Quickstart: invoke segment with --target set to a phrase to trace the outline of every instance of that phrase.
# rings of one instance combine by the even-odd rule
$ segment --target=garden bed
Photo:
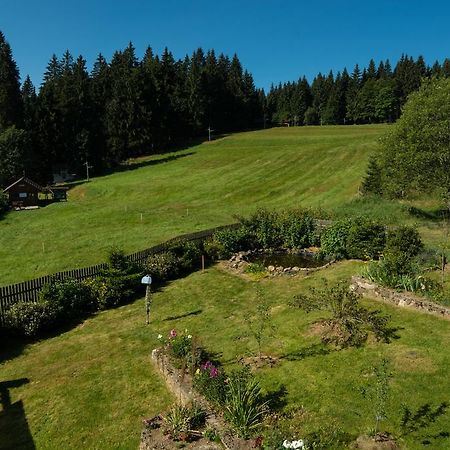
[[[398,292],[392,289],[379,286],[361,277],[353,276],[351,283],[351,288],[366,297],[381,299],[397,306],[406,307],[433,314],[438,315],[450,321],[450,308],[429,301],[417,295],[405,292]]]
[[[144,429],[141,436],[140,450],[161,449],[175,449],[180,448],[180,444],[186,446],[186,448],[209,449],[223,448],[231,450],[246,450],[254,447],[253,442],[238,438],[229,429],[222,417],[219,416],[206,399],[194,390],[193,385],[192,376],[184,370],[176,368],[162,349],[153,349],[151,356],[152,362],[163,378],[168,388],[181,404],[184,405],[195,403],[201,406],[207,412],[206,421],[206,427],[215,430],[221,442],[221,445],[210,441],[204,437],[200,436],[191,443],[175,442],[161,432],[161,426],[162,419],[158,416],[154,418],[144,420]]]

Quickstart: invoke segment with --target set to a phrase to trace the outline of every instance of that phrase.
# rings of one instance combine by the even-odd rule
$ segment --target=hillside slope
[[[0,286],[69,268],[80,267],[103,261],[108,247],[115,245],[123,248],[128,252],[139,250],[176,235],[231,222],[234,214],[246,214],[260,207],[280,208],[290,206],[309,206],[334,208],[349,201],[355,196],[366,166],[368,155],[375,149],[386,126],[367,126],[282,128],[236,134],[175,153],[145,158],[128,166],[129,170],[93,179],[90,183],[81,184],[70,190],[68,203],[53,204],[35,211],[10,212],[0,223]]]

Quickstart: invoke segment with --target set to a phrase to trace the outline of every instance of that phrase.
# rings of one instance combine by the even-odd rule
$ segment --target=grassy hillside
[[[102,261],[109,246],[117,245],[129,252],[142,249],[178,234],[232,222],[234,214],[245,214],[261,206],[276,208],[301,205],[328,208],[337,208],[354,198],[365,169],[368,155],[376,148],[380,136],[387,126],[366,126],[284,128],[237,134],[209,143],[205,143],[177,153],[141,159],[128,166],[129,170],[94,179],[89,183],[79,185],[70,190],[68,203],[54,204],[35,211],[12,212],[0,221],[0,285],[23,280],[65,269],[84,266]],[[381,214],[387,212],[383,204]]]
[[[12,404],[22,400],[32,439],[38,449],[113,449],[137,449],[142,419],[163,412],[173,401],[150,362],[150,350],[158,345],[157,335],[175,328],[197,334],[209,350],[216,353],[227,368],[235,364],[238,357],[256,351],[256,342],[249,335],[244,316],[255,313],[256,282],[223,271],[215,266],[171,283],[153,294],[151,325],[145,326],[144,298],[116,309],[102,312],[73,329],[55,337],[27,346],[23,353],[10,360],[2,361],[4,355],[0,352],[1,381],[27,378],[29,382],[10,390]],[[285,387],[287,408],[302,405],[306,412],[298,435],[334,424],[355,436],[374,427],[374,411],[369,401],[363,398],[360,391],[369,369],[383,358],[389,358],[392,373],[391,390],[387,407],[388,418],[380,427],[399,435],[400,406],[404,403],[415,409],[429,402],[434,406],[449,399],[450,385],[450,354],[442,351],[450,344],[449,322],[441,318],[374,302],[364,301],[372,309],[380,309],[392,317],[391,325],[397,328],[399,338],[388,344],[378,343],[373,340],[363,347],[328,352],[314,351],[321,339],[311,329],[315,321],[327,313],[317,312],[308,314],[291,308],[287,305],[294,295],[322,282],[323,276],[331,281],[348,278],[359,270],[362,263],[345,261],[308,276],[264,279],[257,282],[271,307],[275,329],[273,336],[264,342],[263,352],[279,358],[279,365],[255,372],[266,391],[273,391]],[[13,447],[24,428],[11,413],[2,417],[0,408],[0,448]],[[449,439],[439,434],[448,431],[448,415],[426,431],[431,440],[430,449],[448,449]],[[425,448],[414,433],[403,438],[404,449]]]

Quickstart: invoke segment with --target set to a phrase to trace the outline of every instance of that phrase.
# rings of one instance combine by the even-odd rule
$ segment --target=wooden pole
[[[202,272],[204,272],[205,268],[205,258],[203,254],[201,258],[202,266]]]
[[[146,324],[148,325],[150,322],[150,315],[151,297],[151,289],[150,285],[147,285],[146,288],[145,305],[146,303]]]

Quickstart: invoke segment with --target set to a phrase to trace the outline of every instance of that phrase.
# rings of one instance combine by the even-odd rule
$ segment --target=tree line
[[[49,182],[56,167],[64,167],[70,172],[81,174],[86,161],[94,166],[96,173],[114,167],[127,158],[166,150],[208,133],[210,126],[219,133],[261,127],[263,115],[264,92],[256,88],[251,74],[243,68],[237,54],[230,58],[222,53],[217,57],[213,49],[205,52],[200,47],[191,55],[177,61],[167,48],[158,56],[148,46],[142,59],[138,60],[132,42],[123,50],[116,51],[109,62],[100,53],[89,74],[83,56],[74,57],[67,50],[61,58],[53,55],[47,67],[38,93],[28,76],[21,85],[18,69],[4,35],[0,31],[0,185],[4,185],[24,172],[32,174],[34,179],[44,182]]]
[[[213,49],[205,52],[200,48],[184,58],[176,60],[167,47],[160,56],[147,47],[143,58],[139,59],[131,42],[125,49],[116,51],[109,62],[99,53],[90,73],[82,56],[74,58],[68,50],[60,57],[53,55],[46,68],[40,88],[36,90],[28,75],[21,84],[18,69],[5,36],[0,31],[0,187],[26,172],[42,183],[52,182],[52,172],[62,167],[70,173],[83,174],[87,162],[97,174],[116,166],[129,157],[162,152],[197,138],[206,136],[211,128],[218,134],[227,132],[281,125],[352,124],[395,121],[400,115],[402,107],[410,93],[417,90],[425,78],[450,77],[450,60],[428,67],[422,57],[402,56],[393,69],[387,60],[376,65],[372,59],[362,71],[357,64],[350,75],[346,69],[334,76],[332,72],[325,76],[319,73],[310,84],[305,77],[271,88],[267,95],[255,86],[252,75],[244,69],[237,55],[231,58],[223,54],[217,56]]]
[[[331,70],[328,75],[318,74],[310,84],[304,76],[296,82],[289,82],[276,86],[272,86],[267,96],[266,106],[267,118],[275,124],[284,125],[354,124],[393,122],[399,118],[404,104],[411,93],[418,90],[423,80],[436,77],[450,77],[450,59],[445,59],[441,65],[437,60],[431,67],[427,66],[422,55],[415,59],[403,54],[393,69],[389,60],[379,62],[378,66],[372,58],[367,67],[362,69],[357,64],[350,75],[346,68],[334,75]]]

